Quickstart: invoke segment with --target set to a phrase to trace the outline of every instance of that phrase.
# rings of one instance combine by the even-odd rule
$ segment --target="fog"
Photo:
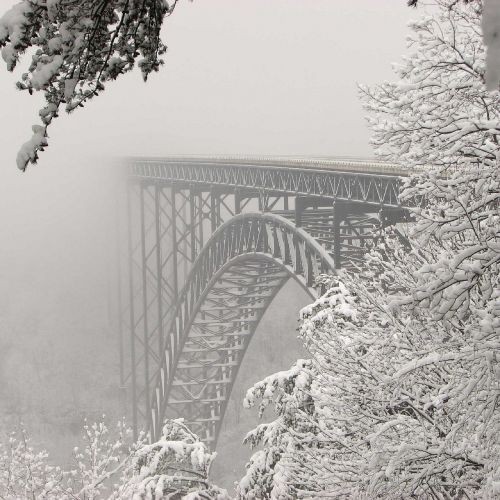
[[[164,68],[145,85],[137,71],[120,78],[95,100],[70,116],[60,116],[49,129],[50,145],[37,164],[21,174],[15,167],[16,150],[30,135],[42,99],[15,91],[15,76],[3,70],[0,77],[1,105],[0,235],[0,418],[12,425],[22,420],[36,439],[64,460],[84,415],[94,419],[103,413],[119,418],[118,357],[113,305],[115,301],[112,269],[115,177],[111,166],[116,158],[132,155],[163,156],[178,154],[225,154],[335,156],[370,156],[369,135],[357,96],[356,82],[373,83],[392,78],[390,61],[397,61],[405,50],[405,25],[413,13],[403,0],[253,0],[200,0],[181,2],[164,27],[164,39],[169,47]],[[307,299],[292,287],[293,301],[282,300],[276,307],[291,307],[281,328],[295,336],[297,309]],[[15,2],[3,0],[1,10]],[[275,369],[286,368],[277,358]]]

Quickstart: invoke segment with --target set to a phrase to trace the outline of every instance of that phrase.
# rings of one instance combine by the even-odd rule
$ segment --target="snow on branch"
[[[31,60],[28,69],[17,83],[18,89],[32,93],[36,91],[43,93],[47,105],[40,111],[42,125],[36,128],[34,136],[22,146],[17,158],[17,167],[24,171],[29,162],[34,163],[38,160],[38,152],[47,146],[47,128],[63,106],[68,113],[84,105],[86,101],[96,96],[105,89],[106,84],[132,69],[137,62],[145,81],[151,72],[157,71],[163,63],[162,57],[167,49],[161,40],[160,31],[164,18],[172,13],[177,1],[170,4],[162,0],[22,0],[0,17],[0,42],[1,54],[8,70],[13,71],[24,53],[29,50]]]

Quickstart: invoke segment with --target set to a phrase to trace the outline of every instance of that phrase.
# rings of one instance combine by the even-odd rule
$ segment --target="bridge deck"
[[[215,165],[248,166],[266,167],[271,168],[276,167],[325,170],[344,172],[353,172],[386,175],[394,175],[400,177],[407,177],[410,173],[410,169],[405,168],[398,164],[385,162],[374,158],[352,157],[319,157],[285,156],[245,156],[219,155],[213,156],[191,155],[177,155],[166,157],[133,157],[128,160],[132,163],[143,162],[163,162],[190,163],[202,165],[210,164]]]
[[[162,158],[129,158],[130,176],[136,179],[183,183],[190,185],[221,186],[228,188],[255,189],[263,191],[284,193],[294,195],[318,197],[376,205],[387,208],[399,207],[399,195],[402,177],[408,176],[410,171],[398,165],[386,163],[370,159],[342,158],[327,158],[219,156],[213,157],[189,156],[175,156]]]

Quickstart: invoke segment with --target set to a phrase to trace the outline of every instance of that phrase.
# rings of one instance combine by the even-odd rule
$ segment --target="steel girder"
[[[338,170],[316,163],[299,168],[291,162],[274,162],[252,164],[247,161],[221,161],[216,159],[188,158],[180,158],[148,159],[129,159],[130,177],[142,180],[170,182],[197,185],[251,189],[276,193],[287,193],[293,195],[303,195],[336,200],[375,205],[380,208],[400,208],[399,197],[401,185],[401,173],[391,175],[381,171],[381,164],[373,164],[373,173],[367,168],[365,172],[349,171],[347,164],[340,163],[339,168],[345,168],[345,171]]]

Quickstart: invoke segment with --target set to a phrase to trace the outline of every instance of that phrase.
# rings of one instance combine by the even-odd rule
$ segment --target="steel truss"
[[[234,209],[229,207],[228,196],[215,190],[181,189],[176,186],[157,183],[139,183],[130,181],[127,190],[126,210],[128,215],[128,231],[125,237],[127,252],[125,267],[122,262],[120,281],[127,289],[119,292],[126,307],[121,307],[120,324],[122,332],[129,332],[121,334],[121,387],[130,387],[129,395],[134,430],[141,429],[148,420],[150,405],[150,396],[161,362],[161,354],[166,329],[172,314],[173,306],[176,302],[196,256],[203,246],[204,241],[220,224],[223,219],[234,215]]]
[[[300,169],[295,166],[287,166],[286,162],[270,162],[253,164],[247,161],[221,161],[216,159],[170,158],[159,159],[149,158],[130,160],[129,164],[131,176],[143,180],[159,180],[194,185],[232,187],[265,191],[317,197],[375,205],[381,208],[400,208],[399,197],[401,185],[401,176],[377,172],[378,164],[374,165],[374,172],[363,172],[334,170],[331,165],[327,168],[321,169],[317,163],[305,164]]]
[[[292,276],[314,297],[314,276],[360,263],[369,245],[376,244],[378,227],[404,220],[407,214],[397,203],[398,182],[384,174],[380,183],[373,174],[369,179],[358,173],[303,171],[286,168],[284,163],[273,167],[211,163],[174,160],[135,160],[129,178],[125,211],[128,215],[127,233],[121,246],[127,250],[120,266],[121,297],[120,318],[121,387],[126,388],[127,406],[131,407],[134,430],[149,428],[152,437],[158,437],[163,418],[182,416],[211,447],[215,446],[230,393],[246,349],[263,314],[285,281]],[[253,172],[252,168],[262,169],[261,173]]]

